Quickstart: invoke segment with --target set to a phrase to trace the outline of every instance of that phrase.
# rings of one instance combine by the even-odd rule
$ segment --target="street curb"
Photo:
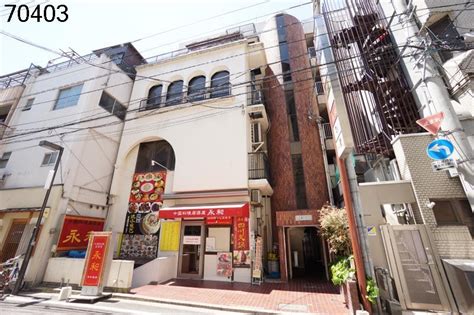
[[[248,312],[255,315],[262,314],[286,314],[286,312],[275,311],[271,310],[241,306],[226,306],[215,304],[201,303],[161,298],[148,297],[148,296],[134,294],[114,293],[113,292],[112,296],[117,298],[130,300],[134,300],[148,302],[164,303],[169,304],[184,306],[196,307],[203,308],[211,309],[223,311],[242,312]]]
[[[124,300],[132,300],[146,302],[150,302],[192,307],[203,308],[214,310],[234,312],[243,312],[256,315],[281,314],[295,314],[290,312],[281,311],[242,306],[232,306],[213,304],[194,302],[170,299],[151,297],[137,294],[117,293],[112,293],[112,298],[116,298]],[[36,293],[45,293],[55,295],[59,293],[59,288],[41,287],[36,287],[24,292],[23,295],[27,296]],[[80,293],[80,290],[73,290],[73,293]],[[299,315],[308,314],[303,312],[298,312]],[[103,292],[107,294],[111,292]]]

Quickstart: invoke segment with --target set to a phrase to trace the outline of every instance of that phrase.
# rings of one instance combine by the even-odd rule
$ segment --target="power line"
[[[105,116],[101,116],[83,120],[79,121],[75,121],[56,126],[48,127],[39,130],[46,130],[63,127],[65,126],[69,126],[89,121],[112,117],[113,115],[108,114]],[[36,128],[35,131],[25,132],[20,134],[16,134],[9,137],[4,137],[4,139],[7,139],[33,133],[39,131]],[[316,67],[310,66],[308,67],[299,69],[291,71],[290,73],[295,73],[315,68]],[[250,80],[251,81],[245,81],[238,84],[234,85],[234,87],[248,84],[254,82]],[[131,109],[127,110],[128,113],[140,111],[140,107],[135,109]],[[317,67],[323,66],[329,64],[333,64],[336,62],[330,62],[316,66]],[[278,74],[271,77],[279,77],[285,74]],[[131,100],[128,104],[136,103],[136,100]],[[282,61],[281,60],[271,63],[276,64]],[[352,59],[357,57],[354,56],[347,59],[347,60]],[[251,92],[246,92],[244,93],[240,93],[246,95]],[[142,98],[139,98],[138,101],[142,101]],[[300,56],[307,56],[304,54]],[[267,77],[262,80],[268,79]],[[297,58],[299,57],[294,57]]]
[[[82,123],[83,121],[87,122],[87,121],[100,119],[112,117],[114,115],[107,114],[106,116],[94,117],[94,118],[78,121],[74,121],[60,125],[51,127],[48,128],[58,128],[63,126],[67,126]],[[316,68],[311,66],[309,67],[303,68],[291,71],[291,73],[295,73],[306,70]],[[238,84],[234,85],[234,87],[243,85],[247,85],[249,83],[255,83],[251,80],[249,81],[245,81]],[[141,97],[136,100],[132,100],[127,103],[130,105],[133,103],[139,102],[143,99]],[[26,132],[21,134],[17,134],[7,138],[10,138],[20,136],[24,134],[29,134],[32,132]],[[133,112],[140,111],[140,107],[135,109],[130,109],[126,112]],[[316,66],[317,67],[335,63],[335,61],[330,62]],[[278,77],[283,76],[283,74],[278,74],[271,77]],[[268,64],[276,64],[282,61],[281,60]],[[344,60],[356,58],[358,56],[354,56]],[[298,56],[293,57],[296,58],[307,55],[305,54]],[[35,128],[34,131],[38,131],[38,128]],[[40,130],[48,130],[44,128]],[[242,94],[248,94],[247,93],[240,93]],[[362,67],[359,68],[363,69]],[[8,137],[3,137],[6,138]]]
[[[328,48],[330,47],[327,47],[324,49]],[[101,88],[101,90],[102,90],[102,89]],[[49,102],[49,101],[48,100],[48,102]]]
[[[224,16],[240,11],[255,7],[269,2],[269,0],[265,0],[265,1],[254,4],[234,10],[229,11],[213,16],[199,20],[195,22],[190,23],[169,29],[140,38],[131,41],[129,42],[134,43],[147,39],[160,35],[181,29],[185,27],[193,26],[194,25],[207,21],[220,17]],[[308,2],[306,4],[310,3],[312,2]]]
[[[93,128],[99,128],[107,126],[112,124],[118,124],[122,121],[114,121],[114,122],[107,124],[96,125],[91,127],[87,127],[81,128],[73,131],[62,133],[64,134],[73,133],[82,130]],[[49,130],[67,127],[66,125],[60,125],[62,126],[57,126],[46,128],[42,130],[26,133],[24,134],[14,135],[15,137],[22,136],[39,133]],[[78,123],[82,123],[112,117],[108,115],[104,117],[98,117],[84,121],[73,123],[67,125],[77,125]],[[281,85],[291,84],[312,80],[313,80],[312,75],[311,77],[303,80],[296,81],[292,81],[284,83]],[[313,68],[312,66],[292,71],[292,73],[307,70]],[[136,116],[129,119],[125,119],[124,121],[134,120],[142,118],[144,116]],[[20,141],[20,142],[33,140],[37,138],[21,140],[16,140],[16,142]],[[151,114],[156,114],[157,109],[150,112],[148,116]],[[282,76],[287,73],[282,73],[274,76]],[[278,86],[272,86],[274,87],[264,88],[265,89],[270,89]],[[243,107],[239,105],[234,107],[235,108]],[[240,93],[245,95],[250,92],[246,92],[244,93]],[[178,110],[183,108],[177,108],[172,110]],[[13,136],[6,139],[14,138]],[[137,111],[137,109],[129,111]],[[236,94],[231,96],[237,96]],[[11,141],[6,143],[12,143]],[[364,67],[359,67],[362,69]],[[231,107],[228,108],[231,109]]]

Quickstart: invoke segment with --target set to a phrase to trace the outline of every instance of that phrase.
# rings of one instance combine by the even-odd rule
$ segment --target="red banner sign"
[[[234,251],[239,250],[249,250],[249,228],[248,217],[235,217],[234,220]]]
[[[187,207],[164,208],[159,211],[159,218],[165,218],[169,219],[176,218],[199,218],[208,217],[212,218],[231,217],[249,217],[249,203],[244,204],[232,205],[233,206],[228,205],[208,207],[193,207],[185,208]]]
[[[206,220],[206,224],[209,225],[232,225],[232,217],[207,217]]]
[[[81,285],[84,286],[100,286],[107,256],[107,251],[110,240],[111,234],[109,231],[104,233],[92,233],[91,235],[86,257],[84,270]]]
[[[89,236],[91,232],[96,231],[102,231],[103,229],[105,220],[104,219],[89,217],[77,216],[65,215],[64,220],[59,239],[57,245],[57,250],[77,250],[86,249],[88,245]]]

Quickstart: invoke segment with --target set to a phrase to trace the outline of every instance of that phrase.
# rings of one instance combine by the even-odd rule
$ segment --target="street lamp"
[[[167,167],[160,163],[154,160],[151,160],[151,166],[153,166],[157,165],[163,168],[168,171],[170,171]]]
[[[22,284],[30,258],[31,258],[32,251],[35,244],[36,237],[41,223],[51,190],[54,180],[55,176],[57,172],[64,148],[62,146],[52,143],[48,141],[42,140],[39,144],[40,147],[43,147],[53,151],[59,151],[58,156],[55,163],[53,174],[49,183],[49,187],[48,188],[44,198],[43,203],[30,239],[28,245],[24,260],[23,261],[12,293],[15,295],[21,290]],[[48,185],[46,182],[45,187]]]

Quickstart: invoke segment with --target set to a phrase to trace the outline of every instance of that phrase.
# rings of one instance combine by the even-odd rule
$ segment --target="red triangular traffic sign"
[[[437,135],[444,117],[444,112],[440,112],[433,115],[428,116],[424,118],[417,120],[416,123],[422,127],[430,133],[434,135]]]

